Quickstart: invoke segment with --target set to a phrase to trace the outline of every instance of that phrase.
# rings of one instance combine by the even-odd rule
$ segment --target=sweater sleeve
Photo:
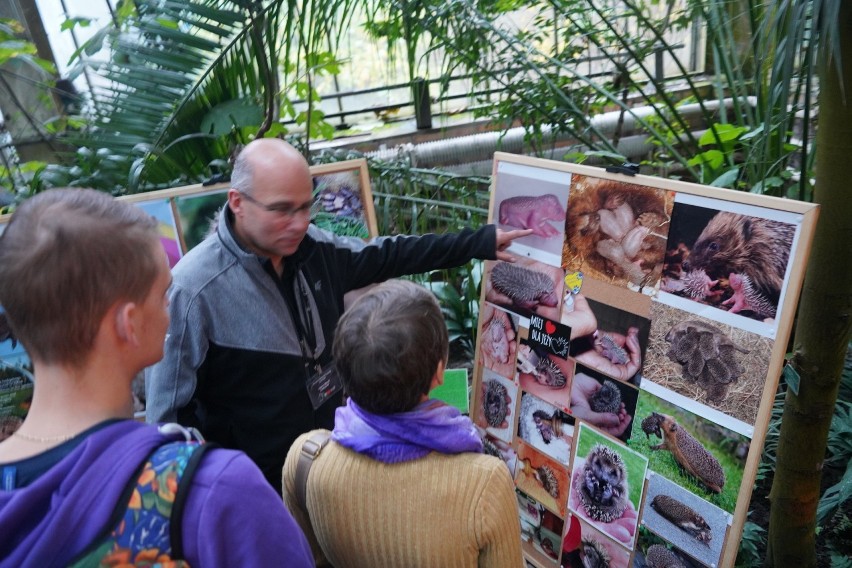
[[[164,357],[156,364],[146,370],[146,419],[149,423],[168,422],[178,422],[177,411],[187,405],[195,392],[197,381],[197,371],[206,356],[208,345],[206,326],[194,296],[174,283],[169,293],[170,322],[164,345]]]
[[[240,452],[217,449],[207,453],[193,478],[183,518],[183,544],[189,565],[210,568],[241,566],[285,566],[297,568],[314,567],[309,545],[301,531],[279,497],[248,457]]]
[[[457,233],[438,234],[428,234],[420,236],[399,236],[377,239],[371,242],[361,250],[357,251],[337,249],[346,259],[343,264],[347,268],[342,276],[347,279],[347,290],[358,288],[388,279],[410,274],[415,274],[440,269],[457,267],[473,259],[496,259],[496,226],[486,225],[477,230],[467,228]]]
[[[481,495],[477,513],[476,532],[480,550],[478,566],[485,568],[516,568],[524,565],[521,545],[518,507],[512,479],[507,468],[503,462],[495,463],[495,467],[488,479]]]

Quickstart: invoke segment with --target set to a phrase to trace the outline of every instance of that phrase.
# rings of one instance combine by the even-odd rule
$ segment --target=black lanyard
[[[304,284],[297,268],[292,269],[289,274],[286,266],[283,274],[280,278],[275,272],[270,261],[264,262],[264,267],[273,277],[291,316],[306,370],[312,365],[318,373],[321,368],[315,355],[317,343],[316,330],[314,325],[313,312],[310,293]],[[296,294],[294,287],[298,289],[301,302],[297,301]]]

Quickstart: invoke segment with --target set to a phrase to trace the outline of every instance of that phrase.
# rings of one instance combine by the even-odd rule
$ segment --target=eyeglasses
[[[264,210],[288,219],[291,219],[297,216],[305,217],[310,215],[313,203],[309,202],[297,207],[293,207],[285,204],[268,205],[259,201],[247,193],[239,192],[242,197]]]

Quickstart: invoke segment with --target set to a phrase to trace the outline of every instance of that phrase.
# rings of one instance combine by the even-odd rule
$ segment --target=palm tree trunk
[[[849,251],[852,234],[852,193],[850,189],[848,165],[852,154],[852,2],[840,0],[838,34],[833,38],[823,37],[820,74],[820,108],[817,135],[816,181],[814,199],[821,207],[803,290],[795,336],[796,342],[792,365],[801,378],[798,395],[788,388],[782,422],[775,475],[770,495],[771,508],[766,565],[774,567],[816,567],[815,532],[816,511],[820,496],[821,469],[846,350],[852,334],[852,256]],[[840,60],[828,54],[832,40],[840,46]]]

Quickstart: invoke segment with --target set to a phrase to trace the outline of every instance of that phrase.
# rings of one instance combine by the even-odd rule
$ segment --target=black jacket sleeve
[[[419,236],[400,236],[382,239],[358,251],[338,249],[338,254],[342,256],[338,265],[347,267],[341,276],[346,290],[355,289],[391,278],[441,269],[457,267],[474,259],[492,260],[496,258],[496,226],[486,225],[477,230],[467,228],[459,232],[440,235],[430,234]]]

